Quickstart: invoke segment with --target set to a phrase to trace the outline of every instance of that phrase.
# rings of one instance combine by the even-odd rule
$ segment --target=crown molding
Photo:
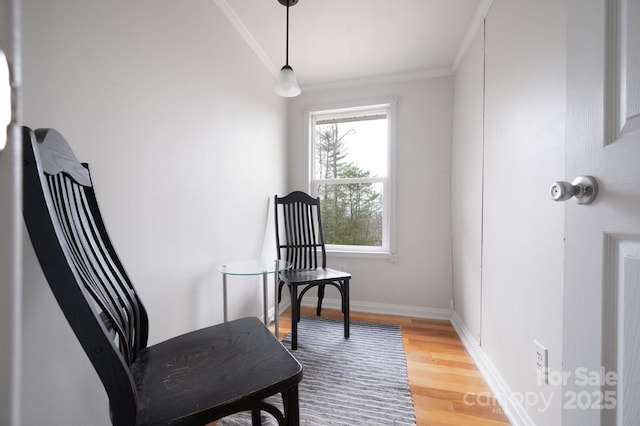
[[[411,81],[450,76],[454,74],[453,68],[441,68],[439,69],[426,70],[414,72],[394,74],[369,77],[331,82],[314,84],[304,84],[300,87],[306,91],[320,91],[368,86]]]
[[[483,0],[478,6],[475,14],[471,21],[456,55],[453,64],[453,71],[455,72],[469,47],[478,29],[482,24],[491,7],[493,0]]]
[[[277,77],[279,69],[269,58],[260,45],[242,22],[230,5],[227,0],[214,0],[215,3],[230,22],[268,70],[274,77]]]

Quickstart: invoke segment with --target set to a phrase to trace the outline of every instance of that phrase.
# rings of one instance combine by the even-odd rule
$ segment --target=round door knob
[[[565,201],[573,197],[577,192],[577,188],[572,185],[571,183],[563,181],[558,181],[553,183],[550,189],[551,195],[554,201]]]
[[[551,195],[554,201],[565,201],[575,196],[576,203],[580,204],[588,204],[592,202],[597,195],[598,189],[597,181],[591,176],[580,176],[571,183],[563,181],[558,181],[552,184],[550,190]]]

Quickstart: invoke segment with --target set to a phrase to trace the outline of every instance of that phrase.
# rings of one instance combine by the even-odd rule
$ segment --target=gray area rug
[[[334,425],[415,425],[413,403],[407,380],[406,361],[400,328],[393,325],[351,322],[350,339],[343,339],[343,321],[316,317],[302,317],[298,327],[298,349],[292,352],[304,367],[304,376],[299,388],[300,410],[300,424],[317,426]],[[218,426],[251,425],[250,413],[239,413],[220,420]],[[272,416],[263,413],[263,425],[278,424]],[[269,401],[281,408],[281,397],[272,397]],[[290,347],[290,334],[285,337],[284,345]]]

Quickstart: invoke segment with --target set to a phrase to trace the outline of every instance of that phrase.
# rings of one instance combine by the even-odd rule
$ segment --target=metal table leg
[[[269,323],[268,310],[268,274],[265,270],[263,273],[263,305],[264,323],[267,327]]]
[[[275,272],[274,275],[274,304],[275,308],[274,313],[275,335],[278,340],[279,338],[279,296],[278,292],[279,282],[278,272]]]
[[[225,324],[228,320],[227,303],[227,276],[226,274],[222,274],[223,280],[223,312],[224,320]]]

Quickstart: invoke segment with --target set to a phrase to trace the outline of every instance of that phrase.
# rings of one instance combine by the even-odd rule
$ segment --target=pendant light
[[[286,64],[282,67],[278,76],[278,80],[274,90],[276,94],[282,97],[293,97],[297,96],[302,92],[298,84],[293,69],[289,66],[288,61],[289,28],[289,5],[295,5],[299,0],[278,0],[281,4],[286,6]]]

